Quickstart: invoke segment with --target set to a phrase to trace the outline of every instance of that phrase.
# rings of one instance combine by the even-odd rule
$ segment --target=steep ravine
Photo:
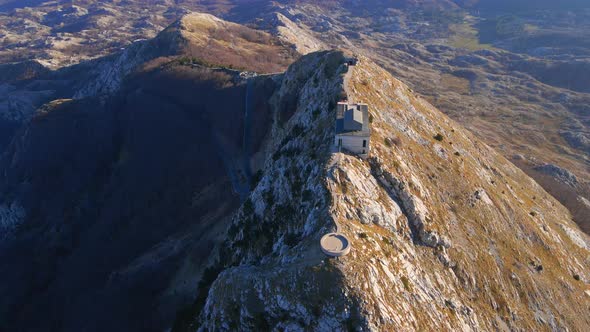
[[[176,329],[211,331],[226,330],[441,330],[586,330],[590,324],[587,312],[590,305],[590,240],[574,224],[568,211],[529,177],[485,144],[420,98],[384,70],[363,57],[347,78],[348,100],[369,103],[372,131],[371,157],[366,161],[347,154],[333,153],[331,149],[335,103],[343,94],[344,67],[339,52],[309,54],[290,67],[273,99],[275,118],[263,175],[235,217],[224,242],[210,267],[209,283],[202,283],[197,303]],[[319,240],[322,235],[335,229],[335,221],[352,241],[352,253],[339,259],[329,259],[320,252]]]

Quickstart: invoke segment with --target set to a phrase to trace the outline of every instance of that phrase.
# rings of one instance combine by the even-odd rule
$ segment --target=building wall
[[[338,102],[337,107],[337,115],[336,117],[337,119],[342,118],[344,117],[344,113],[348,105],[346,102]]]
[[[364,113],[364,115],[368,116],[368,105],[366,104],[358,104],[359,106],[360,111]]]
[[[356,136],[340,135],[336,135],[334,143],[338,148],[339,143],[339,139],[342,139],[342,148],[356,154],[362,155],[363,154],[368,155],[370,146],[370,136]],[[363,140],[366,140],[366,147],[363,147]]]

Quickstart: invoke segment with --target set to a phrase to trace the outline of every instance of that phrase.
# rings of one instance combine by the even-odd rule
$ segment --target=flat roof
[[[321,248],[324,253],[329,256],[338,257],[343,256],[349,253],[351,247],[350,242],[345,235],[338,233],[328,233],[321,238],[320,243]]]

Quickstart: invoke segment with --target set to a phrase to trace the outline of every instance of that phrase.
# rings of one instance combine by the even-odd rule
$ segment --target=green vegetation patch
[[[224,68],[242,71],[247,70],[244,68],[235,66],[231,64],[225,65],[226,64],[221,64],[210,62],[200,58],[194,57],[182,57],[178,59],[177,58],[176,62],[181,65],[186,66],[190,66],[194,65],[206,67],[211,68]]]
[[[449,45],[453,47],[474,51],[486,49],[490,50],[495,48],[490,44],[486,44],[480,43],[479,33],[477,29],[473,26],[473,18],[468,16],[463,22],[449,25],[449,29],[451,34],[448,40]]]

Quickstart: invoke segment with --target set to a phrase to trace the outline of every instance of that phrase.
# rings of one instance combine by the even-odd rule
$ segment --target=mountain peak
[[[209,14],[194,12],[185,15],[179,20],[163,31],[156,39],[170,44],[177,54],[190,57],[195,57],[211,65],[226,66],[259,72],[276,72],[283,71],[298,55],[293,46],[286,43],[266,32],[249,28],[245,26],[223,20]]]
[[[584,313],[590,302],[585,281],[590,279],[586,267],[590,262],[590,240],[575,225],[568,211],[531,179],[492,149],[416,95],[405,85],[366,58],[361,58],[357,65],[346,67],[341,53],[329,52],[307,55],[288,69],[279,91],[301,91],[291,103],[298,106],[289,120],[274,130],[273,143],[262,178],[236,217],[220,254],[216,269],[222,271],[211,287],[198,323],[206,329],[227,329],[302,328],[343,330],[349,327],[383,330],[440,328],[448,330],[539,329],[544,327],[581,329],[590,323]],[[335,104],[344,90],[349,101],[367,103],[371,114],[371,156],[366,160],[347,153],[336,153],[333,144]],[[336,259],[325,256],[320,249],[320,237],[337,229],[350,240],[352,248],[348,255]]]

